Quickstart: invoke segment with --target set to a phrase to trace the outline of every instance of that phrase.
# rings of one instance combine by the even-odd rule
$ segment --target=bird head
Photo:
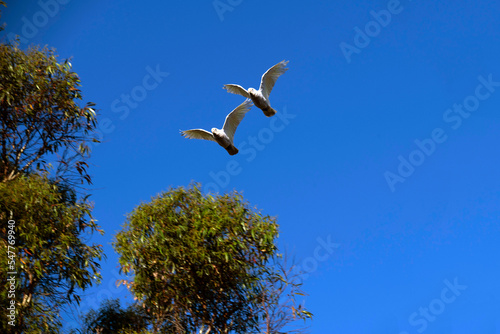
[[[248,90],[247,90],[249,94],[255,94],[257,92],[256,89],[252,88],[248,88]]]

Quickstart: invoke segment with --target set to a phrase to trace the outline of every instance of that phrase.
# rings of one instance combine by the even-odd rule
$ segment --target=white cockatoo
[[[252,88],[246,90],[239,85],[231,84],[224,85],[224,88],[231,93],[241,95],[252,100],[256,107],[262,110],[267,117],[271,117],[277,113],[270,105],[269,96],[279,76],[280,76],[288,70],[286,67],[288,61],[283,60],[266,71],[262,77],[259,90]]]
[[[227,150],[230,155],[234,155],[238,153],[238,149],[234,145],[234,135],[238,126],[245,115],[252,107],[252,100],[247,99],[227,115],[222,129],[212,128],[211,132],[201,129],[196,129],[181,131],[181,134],[188,139],[201,139],[214,141]]]

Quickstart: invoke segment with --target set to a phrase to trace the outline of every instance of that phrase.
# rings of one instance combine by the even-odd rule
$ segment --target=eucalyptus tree
[[[97,122],[93,103],[82,104],[81,82],[68,60],[59,61],[53,49],[34,47],[23,50],[14,44],[0,44],[0,223],[0,249],[5,256],[0,257],[0,280],[5,281],[9,277],[12,289],[1,291],[0,304],[6,308],[12,306],[12,324],[2,320],[0,332],[47,333],[58,333],[61,327],[61,311],[67,307],[79,303],[81,297],[79,293],[99,281],[99,261],[102,257],[102,246],[94,244],[87,245],[85,238],[96,232],[103,233],[92,216],[92,206],[82,188],[92,182],[88,172],[89,144],[97,140],[96,129]]]
[[[287,282],[285,277],[276,269],[277,250],[275,239],[278,235],[278,225],[275,219],[250,207],[239,192],[221,195],[203,195],[200,184],[194,184],[187,188],[181,187],[164,192],[155,197],[148,203],[142,203],[129,214],[123,228],[116,236],[114,246],[120,257],[121,271],[131,276],[124,282],[148,314],[153,332],[186,333],[246,333],[258,331],[262,328],[262,323],[271,316],[270,309],[277,307],[281,299],[270,296],[280,289],[276,279],[297,286],[295,282]],[[297,318],[306,319],[312,314],[299,307],[290,310]]]
[[[77,74],[72,71],[71,63],[67,60],[59,62],[54,50],[46,48],[31,47],[24,51],[14,44],[0,44],[0,182],[5,182],[24,174],[35,172],[49,172],[53,178],[75,187],[91,183],[91,178],[87,171],[91,142],[97,141],[96,128],[96,114],[93,103],[89,102],[82,106],[81,82]]]
[[[85,236],[96,231],[102,233],[95,221],[89,217],[92,207],[86,201],[77,199],[74,191],[70,188],[62,187],[44,177],[35,174],[28,176],[21,176],[8,182],[0,183],[0,218],[1,250],[4,255],[0,257],[0,281],[13,283],[13,289],[2,289],[0,293],[0,302],[3,310],[12,309],[14,316],[8,319],[11,324],[2,320],[2,334],[13,330],[20,333],[58,333],[61,327],[61,312],[64,307],[77,304],[81,301],[80,291],[87,289],[100,279],[98,260],[102,259],[102,246],[94,244],[89,245],[85,244]]]

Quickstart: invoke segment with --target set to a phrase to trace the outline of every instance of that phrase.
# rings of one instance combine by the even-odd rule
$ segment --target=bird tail
[[[234,155],[238,153],[239,152],[237,148],[233,145],[232,144],[227,147],[226,148],[227,153],[229,153],[229,155]]]
[[[225,148],[230,155],[234,155],[238,153],[239,151],[235,146],[231,144],[231,145]]]
[[[269,117],[274,116],[277,112],[277,111],[269,106],[270,107],[268,107],[264,109],[262,109],[265,115],[265,116]]]

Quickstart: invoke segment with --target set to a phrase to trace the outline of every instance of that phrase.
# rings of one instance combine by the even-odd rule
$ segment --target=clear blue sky
[[[312,333],[438,334],[459,333],[500,333],[500,224],[500,149],[500,3],[496,0],[416,1],[265,1],[261,0],[149,1],[94,1],[45,0],[39,1],[10,1],[2,19],[7,22],[7,32],[20,34],[26,42],[56,47],[61,58],[71,57],[75,71],[81,76],[85,100],[97,103],[104,142],[94,149],[92,160],[94,214],[107,233],[91,240],[104,244],[108,259],[103,264],[103,284],[88,292],[81,309],[96,306],[99,299],[131,296],[114,286],[117,258],[109,244],[132,208],[171,186],[187,186],[193,179],[222,192],[237,189],[266,214],[277,216],[280,227],[279,247],[292,251],[301,266],[310,272],[304,280],[308,308],[313,312]],[[215,143],[181,138],[179,129],[220,127],[227,113],[243,101],[242,97],[226,93],[221,86],[231,83],[256,88],[264,71],[283,59],[290,60],[288,72],[278,79],[270,100],[282,117],[266,118],[256,107],[249,112],[236,132],[235,143],[241,153],[232,157]]]

